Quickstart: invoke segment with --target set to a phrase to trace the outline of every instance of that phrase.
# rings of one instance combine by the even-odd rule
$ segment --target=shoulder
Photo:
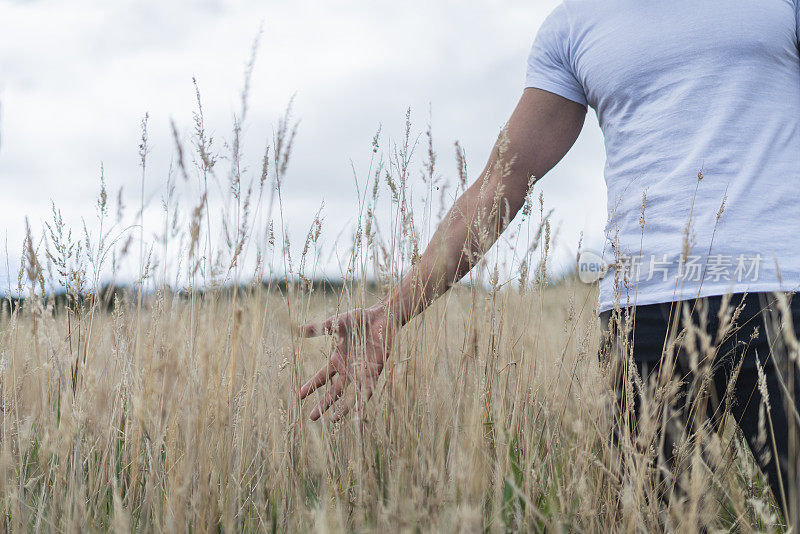
[[[590,24],[599,17],[603,17],[603,14],[618,8],[611,4],[619,3],[612,0],[563,0],[550,11],[542,26],[544,28],[549,28],[556,29],[564,33],[568,33],[571,29],[584,27]],[[793,1],[800,2],[800,0],[790,0]]]

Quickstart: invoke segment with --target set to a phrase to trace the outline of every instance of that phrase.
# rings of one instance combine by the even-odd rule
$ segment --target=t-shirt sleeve
[[[567,52],[570,48],[569,38],[570,34],[568,17],[564,5],[560,4],[547,17],[540,28],[535,38],[528,60],[526,78],[526,88],[531,87],[548,91],[583,105],[588,105],[584,89],[574,73]]]

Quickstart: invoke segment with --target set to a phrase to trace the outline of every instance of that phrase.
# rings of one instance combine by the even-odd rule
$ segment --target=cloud
[[[406,108],[410,106],[419,131],[430,118],[444,176],[454,178],[453,143],[457,138],[465,148],[473,178],[482,167],[493,142],[521,92],[526,56],[538,26],[556,2],[423,1],[395,2],[345,1],[239,2],[128,0],[110,3],[82,0],[65,3],[43,0],[36,2],[4,2],[0,30],[0,101],[2,105],[0,180],[5,194],[0,199],[10,249],[18,248],[27,214],[34,226],[49,217],[51,198],[61,207],[68,222],[79,226],[82,217],[91,224],[101,162],[112,194],[123,185],[128,206],[138,205],[141,178],[137,150],[142,116],[149,112],[151,150],[144,194],[157,204],[174,154],[169,121],[174,118],[183,136],[189,136],[194,102],[193,76],[197,78],[210,127],[220,145],[230,139],[232,116],[238,112],[243,70],[260,23],[264,28],[250,90],[249,113],[243,138],[248,166],[255,168],[275,123],[293,95],[300,128],[284,192],[292,207],[286,221],[291,233],[302,237],[322,199],[331,225],[345,223],[352,212],[354,187],[351,166],[365,170],[371,154],[370,141],[380,124],[386,138],[399,138]],[[598,239],[603,225],[602,140],[592,118],[571,154],[541,183],[549,205],[555,207],[565,243],[575,247],[580,230],[589,230]]]

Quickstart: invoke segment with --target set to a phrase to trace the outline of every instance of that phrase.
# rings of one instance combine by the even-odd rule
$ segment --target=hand
[[[311,411],[310,418],[315,421],[342,396],[348,384],[352,384],[344,400],[339,403],[332,418],[334,422],[341,419],[358,403],[359,407],[371,397],[391,345],[392,333],[384,305],[378,305],[367,309],[360,308],[331,317],[321,323],[303,325],[300,329],[301,336],[312,337],[324,334],[333,335],[335,342],[335,348],[328,362],[310,379],[300,388],[300,396],[302,400],[324,384],[330,384],[320,403]]]

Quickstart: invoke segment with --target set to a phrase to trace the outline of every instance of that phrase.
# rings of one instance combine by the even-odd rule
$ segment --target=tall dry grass
[[[718,454],[695,457],[693,482],[685,498],[661,501],[652,482],[658,474],[646,451],[611,441],[615,397],[597,357],[600,338],[595,289],[568,278],[549,280],[550,222],[542,201],[529,200],[506,242],[515,250],[512,264],[504,268],[491,255],[472,276],[404,328],[392,348],[380,386],[363,412],[338,423],[311,423],[306,416],[314,402],[300,403],[299,386],[329,355],[331,340],[298,338],[293,326],[354,307],[371,304],[417,260],[427,231],[437,219],[439,177],[429,129],[422,164],[429,199],[422,209],[414,209],[408,185],[418,171],[415,138],[408,115],[404,136],[386,146],[378,133],[372,143],[372,159],[357,196],[358,215],[341,284],[325,291],[313,281],[321,232],[329,232],[319,215],[305,237],[302,256],[292,258],[281,195],[296,129],[287,111],[255,172],[243,166],[241,131],[247,114],[247,82],[229,142],[221,146],[208,133],[198,88],[192,135],[185,138],[173,124],[176,167],[164,186],[162,235],[152,242],[144,236],[145,193],[129,225],[101,180],[94,228],[69,229],[55,205],[50,222],[39,232],[29,227],[16,287],[25,300],[7,300],[0,321],[0,523],[5,530],[226,531],[257,530],[388,531],[531,531],[781,530],[781,512],[764,492],[751,455],[734,433],[733,448],[712,447],[715,436],[701,436],[700,445]],[[103,284],[124,260],[138,265],[139,278],[124,292],[104,293]],[[456,146],[457,190],[462,192],[468,180],[463,151]],[[148,129],[145,117],[139,149],[143,182],[147,176]],[[210,206],[214,182],[226,191],[220,220]],[[192,184],[194,196],[176,199],[176,184]],[[64,288],[67,296],[56,298],[51,289]]]

